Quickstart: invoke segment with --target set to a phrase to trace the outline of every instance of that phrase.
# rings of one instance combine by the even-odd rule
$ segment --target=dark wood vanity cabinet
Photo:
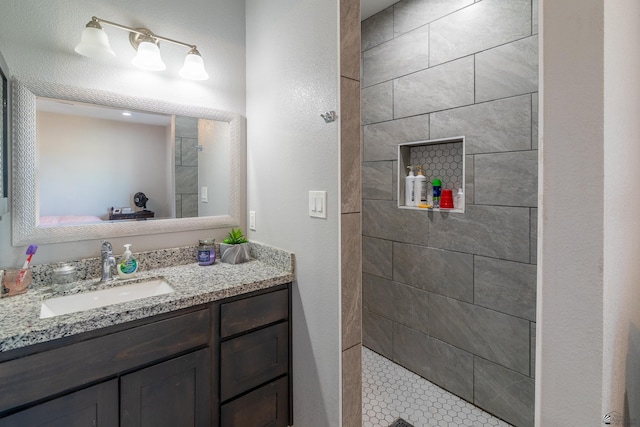
[[[289,289],[282,289],[277,291],[238,300],[222,303],[220,307],[220,427],[268,426],[273,427],[283,427],[292,424],[290,385],[291,373],[291,335]]]
[[[0,354],[0,427],[19,426],[84,427],[199,426],[286,426],[291,424],[290,349],[290,285],[282,285],[272,289],[236,297],[207,305],[111,327]]]

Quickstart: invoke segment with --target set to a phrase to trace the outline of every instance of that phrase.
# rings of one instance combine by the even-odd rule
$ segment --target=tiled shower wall
[[[363,344],[463,398],[517,426],[533,426],[534,398],[536,263],[538,33],[537,0],[403,0],[362,23],[362,86],[363,162],[362,166],[363,302]],[[466,135],[466,210],[465,214],[397,209],[397,143],[449,137]]]
[[[341,314],[342,404],[342,427],[362,427],[362,422],[362,279],[361,174],[360,89],[360,47],[361,43],[360,20],[360,0],[340,0],[340,124],[341,244]]]

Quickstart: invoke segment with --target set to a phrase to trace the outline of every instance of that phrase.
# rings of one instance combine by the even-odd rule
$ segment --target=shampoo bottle
[[[418,174],[415,178],[416,197],[416,201],[415,205],[421,204],[427,204],[427,190],[428,186],[426,177],[423,174],[423,169],[422,165],[418,165]]]
[[[413,166],[407,166],[407,169],[409,169],[409,173],[405,179],[406,188],[405,189],[405,206],[410,207],[417,206],[415,195],[415,180],[416,178],[413,172]]]
[[[138,264],[137,260],[133,258],[130,248],[131,244],[124,244],[125,250],[123,258],[117,266],[118,273],[121,278],[130,278],[134,276],[138,268]]]

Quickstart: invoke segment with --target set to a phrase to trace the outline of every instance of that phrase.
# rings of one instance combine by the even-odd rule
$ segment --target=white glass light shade
[[[132,64],[139,68],[150,71],[161,71],[166,69],[166,66],[162,60],[160,55],[160,51],[157,45],[153,42],[143,41],[138,46],[136,55],[132,61]]]
[[[109,58],[115,56],[115,52],[111,48],[106,33],[101,29],[93,27],[85,27],[82,34],[80,43],[75,48],[76,52],[84,56],[100,59],[103,58]]]
[[[204,63],[202,57],[197,53],[189,52],[186,57],[184,64],[180,72],[180,76],[187,79],[196,80],[207,80],[209,76],[204,67]]]

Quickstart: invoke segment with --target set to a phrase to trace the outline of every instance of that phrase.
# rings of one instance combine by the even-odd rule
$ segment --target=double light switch
[[[326,207],[327,195],[326,197],[327,191],[309,191],[309,216],[319,218],[327,218]]]

